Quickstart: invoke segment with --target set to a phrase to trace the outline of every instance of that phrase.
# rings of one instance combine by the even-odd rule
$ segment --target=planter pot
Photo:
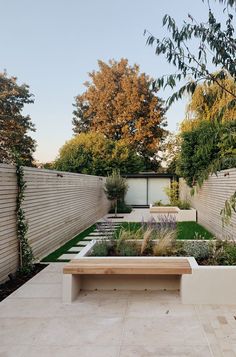
[[[177,208],[179,207],[171,206],[154,206],[150,205],[150,213],[155,215],[156,214],[160,215],[161,214],[169,214],[173,215],[172,214],[176,215],[176,221],[180,222],[189,221],[195,221],[195,223],[197,219],[196,210],[193,208],[192,208],[188,210],[184,210]]]

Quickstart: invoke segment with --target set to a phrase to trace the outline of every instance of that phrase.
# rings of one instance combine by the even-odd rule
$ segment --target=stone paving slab
[[[107,236],[87,236],[85,239],[86,241],[91,240],[89,241],[93,240],[108,239],[110,238]]]
[[[67,251],[70,252],[76,252],[76,253],[81,251],[81,250],[84,248],[79,246],[75,246],[71,248]]]
[[[66,253],[62,255],[57,259],[60,260],[69,260],[73,259],[76,255],[77,254],[68,254],[70,253],[66,254]]]
[[[53,356],[62,357],[159,357],[232,357],[236,355],[236,321],[234,317],[236,313],[236,305],[182,305],[178,291],[82,291],[76,301],[71,304],[62,304],[62,278],[62,269],[65,263],[55,263],[48,266],[9,297],[0,303],[0,356],[13,357],[49,357]],[[56,280],[53,283],[53,274]]]
[[[77,246],[86,246],[88,243],[88,241],[81,241],[77,243]]]
[[[108,230],[110,231],[104,230],[98,230],[100,231],[95,231],[89,234],[93,235],[97,235],[105,233],[106,234],[112,234],[116,231],[113,230],[113,231]]]

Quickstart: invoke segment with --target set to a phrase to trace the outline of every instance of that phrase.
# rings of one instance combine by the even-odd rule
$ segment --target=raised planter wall
[[[179,207],[171,206],[154,206],[150,205],[150,212],[155,218],[155,214],[161,215],[160,214],[166,215],[167,214],[173,215],[172,214],[176,215],[176,219],[178,222],[191,221],[196,221],[197,218],[196,209],[192,208],[188,210],[184,210],[177,208]]]
[[[181,283],[180,287],[181,297],[182,303],[187,304],[231,304],[235,305],[236,301],[236,284],[234,283],[236,280],[236,266],[199,266],[194,258],[189,258],[190,263],[192,268],[192,274],[187,276],[188,275],[183,275],[181,279]]]
[[[159,275],[154,276],[120,275],[95,275],[87,276],[89,275],[80,276],[79,288],[83,290],[160,290],[180,290],[181,300],[183,304],[235,304],[236,300],[236,284],[233,283],[236,281],[236,266],[200,266],[192,256],[188,258],[192,270],[192,274],[184,274],[180,276],[172,275],[167,275],[163,276]],[[71,296],[70,288],[76,289],[74,296],[74,299],[78,293],[76,288],[77,284],[72,284],[72,279],[76,280],[79,276],[63,275],[63,292],[64,300],[68,299],[68,291]],[[97,241],[92,241],[73,259],[79,259],[88,258],[91,250]],[[172,259],[183,259],[180,257],[160,257],[168,262]],[[112,259],[118,259],[121,257],[107,257],[108,261]],[[94,258],[91,256],[91,265]],[[127,259],[132,260],[132,257],[127,257]],[[140,261],[144,258],[141,256]],[[100,257],[94,257],[97,259]],[[101,259],[105,259],[103,256]]]
[[[108,212],[110,204],[105,195],[103,188],[105,178],[101,177],[48,170],[32,168],[24,168],[26,185],[25,200],[23,206],[29,227],[28,234],[28,238],[33,250],[35,257],[39,259],[46,255],[94,223]],[[0,282],[6,280],[9,274],[15,272],[18,266],[18,242],[16,232],[16,219],[15,215],[16,205],[16,196],[17,190],[15,168],[14,166],[0,164]]]

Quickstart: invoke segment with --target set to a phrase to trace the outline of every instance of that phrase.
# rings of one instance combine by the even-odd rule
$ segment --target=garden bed
[[[231,257],[236,256],[236,246],[234,242],[219,242],[218,240],[204,241],[188,241],[186,239],[183,243],[191,243],[198,242],[198,244],[223,244],[215,250],[215,254],[218,255],[218,265],[200,265],[194,257],[187,257],[191,268],[191,274],[175,275],[165,275],[147,276],[132,274],[125,276],[113,275],[111,270],[108,275],[85,275],[81,278],[80,285],[80,289],[93,290],[180,290],[181,300],[183,304],[235,304],[236,298],[236,286],[234,282],[236,279],[236,261],[230,260],[234,265],[219,265],[227,262],[227,253],[223,260],[223,255],[219,256],[222,251],[221,247],[225,245],[226,250],[232,245],[234,251]],[[100,242],[92,241],[75,257],[74,262],[85,258],[91,260],[90,267],[93,267],[93,259],[100,259],[104,262],[115,262],[120,259],[128,259],[132,264],[132,259],[140,259],[141,264],[143,259],[147,259],[143,256],[135,257],[127,257],[112,256],[101,257],[94,256],[94,249]],[[182,259],[185,257],[164,256],[154,257],[150,255],[148,259],[152,260],[157,258],[165,259],[167,265],[173,259]],[[197,252],[200,251],[194,247]],[[141,246],[142,242],[138,242]]]
[[[10,279],[4,283],[0,285],[0,301],[4,300],[7,297],[24,284],[34,276],[40,272],[42,270],[47,267],[47,264],[35,264],[33,270],[29,273],[25,274],[18,272],[15,274],[10,275]]]

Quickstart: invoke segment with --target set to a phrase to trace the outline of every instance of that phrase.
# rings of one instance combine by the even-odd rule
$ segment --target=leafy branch
[[[191,14],[188,15],[189,20],[184,22],[181,28],[177,26],[175,21],[170,15],[165,15],[163,19],[163,24],[169,32],[171,36],[159,39],[152,35],[149,31],[145,30],[145,35],[148,35],[146,43],[151,46],[155,45],[155,52],[157,56],[162,55],[166,58],[167,62],[173,65],[177,69],[176,73],[161,77],[154,81],[153,86],[165,88],[169,86],[172,89],[183,80],[187,80],[186,84],[182,86],[168,98],[168,104],[170,105],[175,101],[182,98],[185,93],[193,94],[195,90],[198,81],[205,80],[208,84],[215,83],[232,96],[232,100],[236,99],[236,94],[221,84],[222,82],[229,74],[236,81],[236,69],[235,65],[236,49],[236,40],[234,36],[234,28],[233,24],[234,18],[232,14],[228,12],[226,23],[226,28],[222,29],[221,23],[217,21],[211,9],[209,7],[207,23],[197,23]],[[190,50],[189,42],[194,39],[198,41],[197,49],[196,53]],[[216,73],[212,74],[208,67],[209,60],[219,71]]]
[[[222,220],[223,224],[229,225],[227,224],[229,224],[232,217],[232,213],[235,212],[236,214],[236,190],[233,195],[227,200],[226,199],[224,207],[221,211]]]

